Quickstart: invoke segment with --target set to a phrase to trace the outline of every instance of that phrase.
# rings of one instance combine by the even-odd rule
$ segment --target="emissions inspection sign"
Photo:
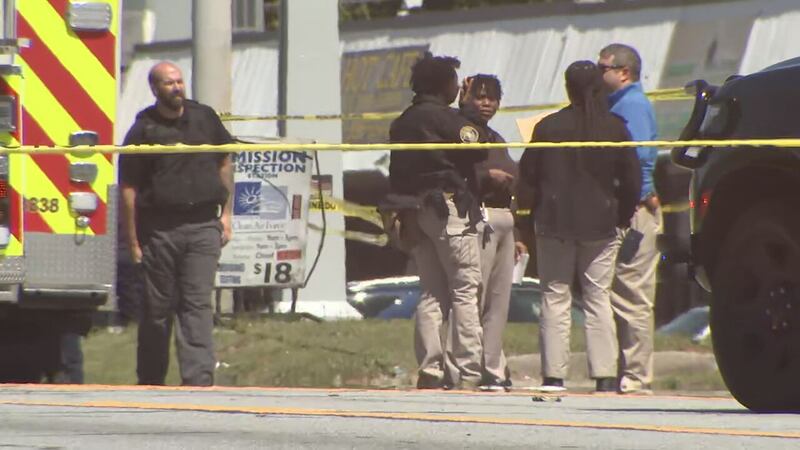
[[[216,287],[270,286],[281,287],[298,287],[303,285],[305,273],[305,251],[311,184],[311,170],[313,166],[313,152],[295,151],[234,152],[233,156],[234,174],[233,215],[233,238],[223,250],[219,263],[216,278]]]

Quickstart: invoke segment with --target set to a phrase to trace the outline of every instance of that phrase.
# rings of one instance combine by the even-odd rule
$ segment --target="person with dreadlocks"
[[[419,273],[421,296],[415,315],[415,349],[419,366],[417,387],[423,389],[454,387],[477,387],[481,377],[482,335],[478,307],[478,294],[481,281],[479,245],[477,235],[482,220],[475,164],[486,158],[486,150],[395,150],[390,153],[390,197],[406,199],[406,207],[400,213],[401,232]],[[412,67],[411,87],[415,95],[411,105],[390,126],[390,143],[468,143],[485,142],[485,131],[468,120],[449,106],[456,98],[459,88],[456,70],[460,65],[458,59],[427,54]],[[453,347],[453,362],[457,370],[445,379],[444,344],[449,339]],[[453,324],[449,333],[442,333],[443,326],[449,319]]]
[[[596,380],[597,392],[616,392],[617,359],[618,351],[610,293],[618,247],[617,228],[628,228],[638,202],[641,186],[641,171],[635,149],[564,147],[526,149],[520,162],[521,178],[534,189],[533,215],[536,237],[537,262],[543,293],[540,322],[541,367],[544,387],[561,390],[568,370],[571,298],[573,279],[579,282],[585,316],[585,329],[590,377]],[[603,141],[627,141],[631,138],[624,121],[610,112],[601,70],[591,61],[576,61],[567,68],[565,75],[569,105],[545,118],[535,127],[532,141],[545,142]]]
[[[511,389],[511,382],[506,360],[502,348],[502,335],[507,322],[514,268],[515,263],[523,254],[527,254],[527,247],[522,243],[514,223],[511,207],[519,174],[517,164],[510,156],[507,148],[489,149],[487,159],[476,166],[481,189],[481,200],[487,225],[481,237],[481,268],[483,289],[479,301],[481,324],[483,331],[483,374],[480,390],[499,391]],[[489,143],[505,143],[504,137],[488,126],[488,122],[494,117],[500,105],[502,90],[500,81],[495,75],[478,74],[466,78],[462,84],[459,99],[459,106],[462,113],[487,130]]]

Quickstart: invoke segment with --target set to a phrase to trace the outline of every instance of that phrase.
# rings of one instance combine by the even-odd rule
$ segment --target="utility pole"
[[[278,82],[278,115],[283,116],[287,114],[288,67],[289,47],[289,13],[288,0],[280,0],[279,19],[279,28],[280,32],[279,51]],[[280,119],[277,124],[279,137],[286,137],[286,120]]]
[[[212,107],[218,112],[231,112],[232,22],[232,15],[231,0],[192,0],[192,97],[196,100]]]
[[[192,98],[211,107],[219,113],[224,112],[231,112],[232,58],[232,13],[231,0],[192,0]],[[221,313],[222,289],[215,289],[215,309],[217,314]],[[226,128],[230,129],[230,125],[225,123]]]
[[[340,86],[341,54],[338,21],[338,1],[281,0],[281,35],[279,67],[279,114],[341,114]],[[306,272],[319,252],[319,262],[307,286],[299,292],[299,303],[293,302],[299,312],[326,318],[354,316],[353,309],[346,301],[345,245],[343,236],[335,235],[332,230],[345,230],[344,216],[329,212],[324,216],[319,211],[310,211],[309,223],[325,229],[325,238],[318,232],[308,232],[306,257]],[[292,120],[279,123],[281,136],[291,138],[312,139],[318,142],[341,142],[341,121],[304,121]],[[343,198],[343,165],[341,152],[318,152],[310,166],[315,168],[318,161],[322,177],[318,182],[330,186],[332,190],[328,194],[335,198]]]

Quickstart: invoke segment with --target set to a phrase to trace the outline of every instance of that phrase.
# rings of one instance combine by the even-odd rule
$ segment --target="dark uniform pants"
[[[176,344],[182,384],[186,385],[207,386],[213,385],[216,360],[214,353],[212,333],[213,327],[213,313],[211,301],[215,273],[221,250],[221,225],[218,218],[202,222],[160,226],[149,229],[144,233],[142,245],[145,292],[138,337],[137,372],[139,384],[164,385],[169,363],[169,343],[174,317],[177,314]]]
[[[481,280],[479,246],[476,229],[468,226],[468,219],[458,217],[455,206],[448,200],[449,216],[441,219],[432,208],[423,208],[418,215],[418,223],[423,235],[412,253],[418,270],[422,292],[415,316],[415,347],[420,373],[440,380],[444,379],[445,362],[444,343],[453,348],[449,355],[454,372],[448,374],[449,381],[455,384],[464,383],[477,385],[481,377],[482,337],[478,306],[478,299]],[[447,318],[453,322],[453,326],[446,327]]]

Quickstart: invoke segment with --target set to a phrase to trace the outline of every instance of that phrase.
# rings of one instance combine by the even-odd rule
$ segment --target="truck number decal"
[[[42,198],[33,197],[25,199],[24,206],[25,211],[32,213],[54,213],[59,211],[59,199],[55,198]]]

